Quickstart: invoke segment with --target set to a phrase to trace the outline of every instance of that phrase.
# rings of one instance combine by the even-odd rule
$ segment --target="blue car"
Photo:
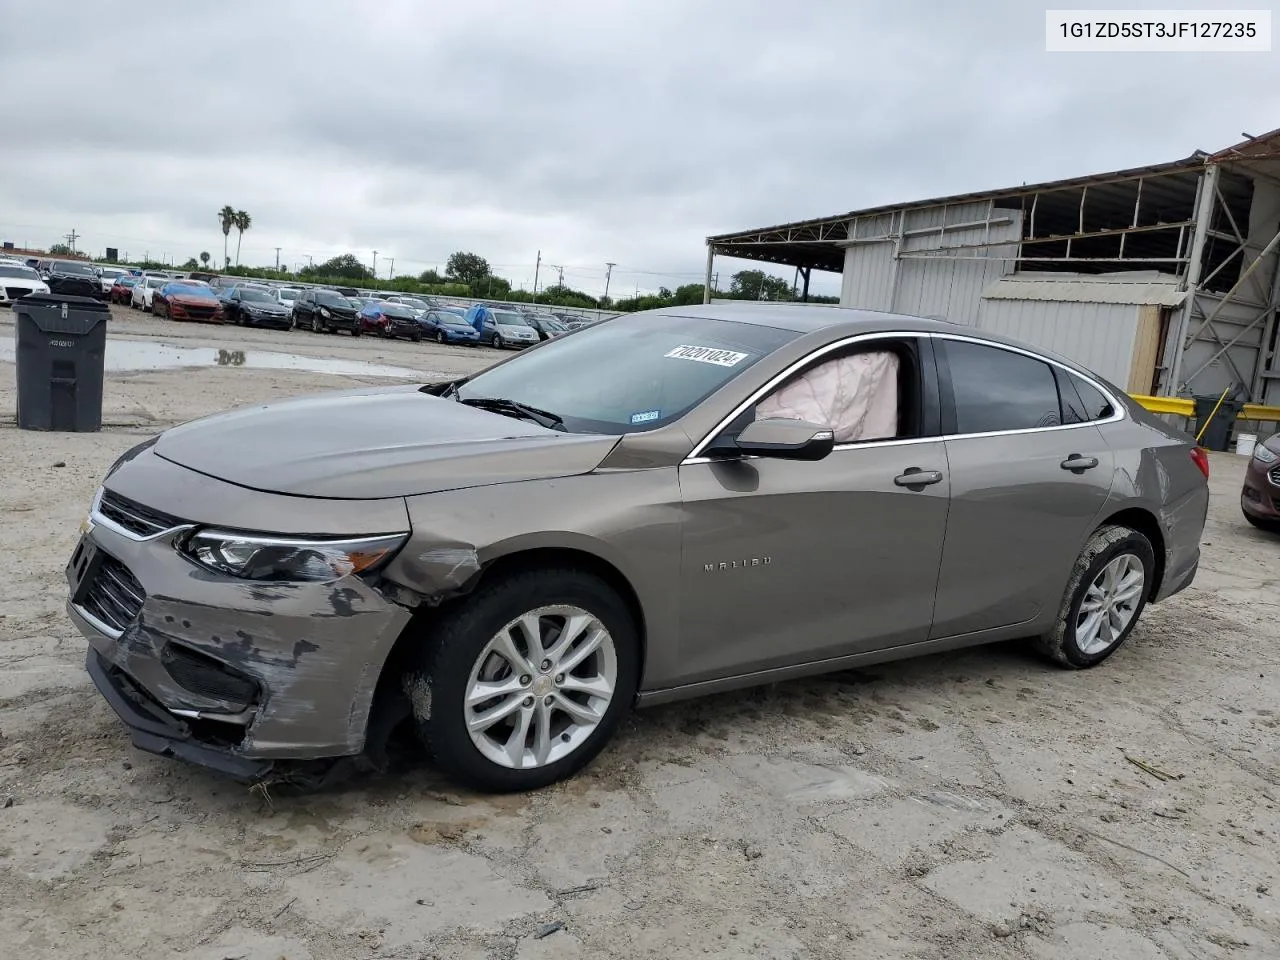
[[[466,318],[448,310],[441,309],[428,311],[420,319],[425,335],[441,343],[458,343],[474,346],[479,343],[479,334]]]

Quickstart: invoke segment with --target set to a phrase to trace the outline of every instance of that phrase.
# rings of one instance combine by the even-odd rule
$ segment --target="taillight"
[[[1192,449],[1190,454],[1193,461],[1208,480],[1210,471],[1207,451],[1203,448],[1197,446]]]

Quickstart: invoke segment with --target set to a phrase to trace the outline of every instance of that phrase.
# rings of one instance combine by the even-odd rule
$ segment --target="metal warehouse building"
[[[1210,155],[1199,151],[1184,160],[1054,182],[896,204],[707,238],[707,297],[717,254],[795,267],[807,292],[812,269],[842,273],[841,305],[933,317],[1010,335],[1068,356],[1135,394],[1216,395],[1234,385],[1242,399],[1280,405],[1280,367],[1275,350],[1277,308],[1280,304],[1280,133],[1279,129]]]

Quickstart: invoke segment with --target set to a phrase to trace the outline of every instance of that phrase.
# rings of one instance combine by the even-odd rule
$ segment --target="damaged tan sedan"
[[[1187,437],[1152,418],[1115,388],[1065,361],[947,323],[826,307],[747,304],[675,308],[616,318],[552,340],[461,381],[326,394],[230,412],[174,428],[126,453],[108,472],[68,568],[70,616],[89,639],[88,672],[142,749],[203,764],[251,781],[293,764],[374,754],[392,729],[408,721],[444,771],[488,790],[532,789],[572,774],[601,749],[630,707],[1022,636],[1065,667],[1095,666],[1125,642],[1146,603],[1166,598],[1192,582],[1207,508],[1207,461]]]

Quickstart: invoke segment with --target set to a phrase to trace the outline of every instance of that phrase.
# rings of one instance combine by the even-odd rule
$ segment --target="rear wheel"
[[[522,572],[486,586],[462,601],[439,622],[403,677],[403,687],[410,700],[419,734],[438,765],[450,775],[488,791],[533,790],[572,775],[595,756],[613,734],[634,695],[638,681],[638,634],[627,606],[610,586],[592,575],[570,568]]]
[[[1053,630],[1036,641],[1040,651],[1062,666],[1075,669],[1090,667],[1100,663],[1116,651],[1132,632],[1152,591],[1155,560],[1152,545],[1144,535],[1128,527],[1107,525],[1095,532],[1076,561]]]

